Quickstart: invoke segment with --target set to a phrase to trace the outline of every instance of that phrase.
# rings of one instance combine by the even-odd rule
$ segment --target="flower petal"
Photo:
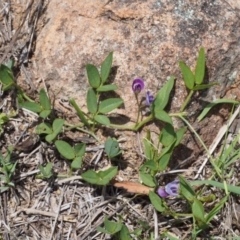
[[[134,93],[138,93],[144,89],[144,81],[142,79],[138,78],[136,80],[135,78],[132,84],[132,89]]]
[[[169,195],[165,190],[164,188],[158,188],[157,192],[160,197],[165,198],[169,196]]]
[[[147,91],[146,94],[146,105],[148,106],[152,105],[150,104],[154,101],[154,97],[155,96],[151,95],[150,91]]]
[[[172,182],[168,183],[165,187],[165,191],[171,196],[178,196],[179,186],[179,180],[175,179],[177,180],[175,180]]]

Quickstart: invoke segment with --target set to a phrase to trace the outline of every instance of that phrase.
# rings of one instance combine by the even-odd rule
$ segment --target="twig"
[[[53,239],[53,235],[55,231],[57,221],[58,221],[60,211],[63,199],[63,198],[65,191],[66,187],[63,187],[62,192],[60,197],[58,209],[56,214],[54,223],[53,225],[50,239]]]
[[[76,223],[77,221],[74,215],[59,215],[55,213],[51,212],[43,211],[35,209],[29,208],[24,208],[20,210],[9,216],[12,218],[15,218],[20,212],[24,212],[28,215],[42,215],[44,216],[56,218],[58,215],[57,220],[61,221],[62,220],[68,222]]]

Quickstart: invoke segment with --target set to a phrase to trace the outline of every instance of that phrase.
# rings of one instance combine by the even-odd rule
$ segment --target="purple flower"
[[[144,89],[144,81],[142,79],[138,78],[136,80],[135,78],[132,84],[132,89],[135,94],[137,94],[142,90]]]
[[[148,106],[152,105],[150,104],[154,101],[154,97],[155,96],[151,95],[150,91],[147,91],[146,94],[146,105]]]
[[[179,184],[179,180],[175,180],[171,182],[166,185],[165,188],[159,188],[157,191],[158,195],[163,198],[165,198],[169,196],[178,196]]]

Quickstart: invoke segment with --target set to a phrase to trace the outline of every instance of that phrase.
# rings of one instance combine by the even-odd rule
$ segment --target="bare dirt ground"
[[[110,185],[103,187],[92,186],[80,180],[79,175],[88,169],[102,169],[110,164],[104,155],[102,147],[87,135],[70,131],[62,134],[61,138],[73,143],[81,141],[87,143],[87,153],[84,159],[84,164],[81,170],[66,178],[52,178],[47,181],[35,178],[38,172],[38,165],[53,162],[55,174],[69,174],[69,163],[61,158],[54,147],[38,137],[34,134],[34,128],[39,121],[38,116],[18,108],[15,92],[10,90],[2,93],[0,98],[1,112],[7,113],[13,108],[18,114],[4,125],[4,129],[0,137],[1,153],[5,153],[8,146],[15,145],[13,160],[17,162],[17,170],[14,176],[15,188],[0,193],[0,239],[112,239],[97,232],[96,227],[102,224],[105,216],[117,221],[120,216],[130,230],[142,229],[142,235],[137,239],[150,239],[150,232],[154,232],[155,215],[157,214],[158,230],[160,234],[165,228],[183,239],[191,239],[192,224],[191,219],[187,218],[180,222],[170,218],[156,213],[147,196],[129,193],[122,189]],[[33,84],[32,73],[32,60],[38,33],[44,26],[44,13],[47,3],[34,1],[11,2],[0,1],[0,27],[1,31],[0,46],[0,55],[1,63],[5,63],[11,59],[15,59],[14,71],[16,83],[32,98],[37,100],[38,82]],[[115,179],[125,181],[138,182],[138,168],[144,160],[142,153],[142,147],[138,140],[145,135],[145,129],[140,133],[136,133],[101,129],[96,133],[103,142],[108,135],[121,140],[122,156],[116,164],[119,168],[119,173]],[[221,127],[229,117],[231,109],[228,105],[222,105],[214,109],[202,122],[197,123],[196,118],[205,104],[198,100],[196,95],[187,110],[192,113],[189,119],[205,144],[210,146]],[[179,169],[187,169],[183,175],[191,180],[202,163],[204,151],[192,134],[188,131],[181,144],[175,151],[168,170]],[[199,239],[208,239],[210,235],[226,237],[229,232],[220,226],[223,221],[236,234],[240,234],[239,218],[233,214],[233,210],[229,203]],[[73,122],[77,120],[73,110],[55,104],[55,115]],[[216,88],[219,94],[230,98],[234,96],[240,97],[240,89],[238,85],[240,79],[236,79],[236,84],[222,90],[221,86]],[[177,176],[173,174],[159,177],[159,184],[163,185]],[[168,200],[177,211],[183,206],[176,200]],[[211,167],[207,165],[201,176],[203,178],[208,176]],[[237,133],[239,126],[239,119],[236,119],[232,133]],[[239,174],[236,168],[235,182],[239,182]],[[239,204],[239,200],[233,197],[231,202]],[[231,220],[231,225],[227,221]]]

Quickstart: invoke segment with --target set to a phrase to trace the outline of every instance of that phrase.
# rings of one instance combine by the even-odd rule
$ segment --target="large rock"
[[[135,116],[135,103],[131,89],[131,82],[136,77],[141,77],[146,80],[149,89],[155,93],[162,85],[170,75],[174,74],[177,78],[175,97],[173,101],[174,111],[179,108],[186,94],[181,78],[178,65],[178,60],[184,60],[194,68],[197,53],[201,45],[205,47],[207,56],[208,80],[222,82],[239,72],[240,61],[239,32],[239,20],[236,14],[229,4],[219,0],[213,1],[207,0],[203,1],[191,0],[182,1],[168,0],[160,1],[156,0],[138,1],[70,0],[66,1],[52,0],[47,7],[45,15],[48,21],[38,36],[35,55],[37,69],[37,75],[42,77],[46,82],[50,84],[53,91],[60,97],[75,97],[81,105],[85,105],[85,96],[88,86],[85,68],[85,63],[92,63],[98,66],[110,51],[114,51],[115,83],[120,87],[118,92],[125,101],[125,113],[131,116]],[[210,100],[217,96],[215,90],[210,95]],[[233,1],[234,7],[238,8],[237,1]]]

